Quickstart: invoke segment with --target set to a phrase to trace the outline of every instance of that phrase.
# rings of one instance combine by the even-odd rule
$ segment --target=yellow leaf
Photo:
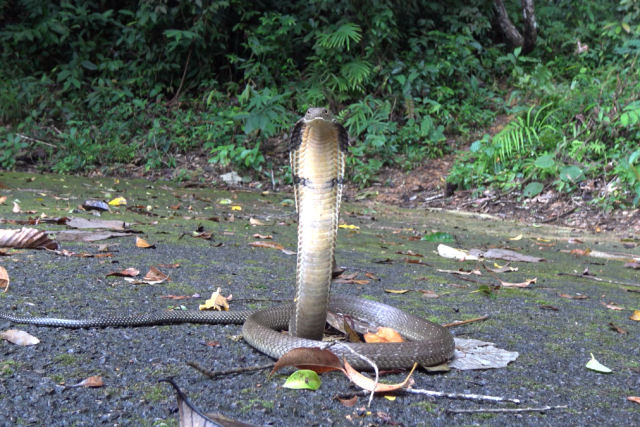
[[[385,292],[395,294],[403,294],[409,292],[409,290],[407,289],[384,289]]]
[[[518,234],[518,235],[509,239],[509,240],[513,241],[517,241],[522,239],[523,238],[523,234]]]
[[[368,332],[363,336],[366,343],[381,343],[379,342],[393,343],[404,342],[404,340],[398,332],[392,328],[386,327],[379,327],[376,333],[372,333]]]
[[[139,237],[136,237],[136,247],[141,248],[155,248],[155,245],[153,245],[147,242],[146,240]]]
[[[343,229],[358,230],[360,229],[360,227],[355,225],[347,224],[341,224],[340,223],[339,228]]]
[[[232,296],[225,297],[220,294],[222,288],[218,288],[215,292],[213,292],[210,298],[206,300],[204,304],[199,305],[199,310],[203,310],[214,309],[220,311],[228,311],[229,307],[228,300]]]
[[[630,319],[636,321],[640,321],[640,310],[634,310],[631,316],[630,315]]]
[[[622,21],[621,26],[626,33],[630,33],[631,31],[631,29],[628,23]]]
[[[117,197],[108,202],[108,204],[111,206],[120,206],[125,205],[127,204],[127,200],[123,197]]]
[[[0,288],[3,292],[7,292],[9,285],[10,281],[7,270],[4,267],[0,266]]]
[[[238,205],[233,205],[232,207],[231,205],[231,210],[234,211],[241,211],[242,209],[242,207]]]
[[[388,400],[390,401],[394,401],[396,400],[396,396],[394,395],[384,395],[383,397]]]

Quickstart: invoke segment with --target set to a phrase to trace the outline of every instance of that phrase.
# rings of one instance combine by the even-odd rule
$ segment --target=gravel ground
[[[640,309],[638,272],[623,267],[623,262],[569,254],[575,248],[640,255],[639,247],[610,235],[594,235],[563,229],[530,227],[526,225],[374,205],[347,204],[342,219],[361,230],[340,230],[337,260],[348,272],[373,273],[377,279],[365,285],[333,284],[333,291],[373,298],[443,323],[489,315],[489,320],[454,328],[455,336],[495,342],[498,347],[520,352],[520,357],[504,369],[415,374],[415,387],[450,392],[482,394],[522,399],[521,405],[484,403],[401,394],[392,400],[377,396],[369,408],[364,397],[349,409],[334,397],[357,391],[341,373],[322,374],[322,387],[316,392],[284,389],[286,369],[269,380],[264,371],[209,379],[186,364],[192,360],[212,371],[267,364],[271,360],[237,339],[240,326],[183,325],[127,329],[117,328],[72,330],[15,325],[0,320],[0,330],[16,327],[39,337],[41,343],[26,348],[0,341],[0,425],[178,425],[176,396],[161,378],[172,377],[198,408],[250,423],[272,425],[640,425],[640,405],[626,399],[640,394],[640,323],[629,319],[633,309]],[[279,204],[288,195],[264,196],[254,193],[201,193],[135,181],[119,183],[115,188],[139,204],[154,204],[157,218],[121,210],[102,216],[131,222],[156,249],[136,249],[133,237],[115,239],[112,258],[67,257],[44,251],[20,250],[0,258],[12,281],[8,291],[0,296],[1,309],[23,314],[74,317],[143,313],[181,305],[195,309],[216,287],[233,296],[231,309],[264,307],[291,298],[296,258],[273,249],[248,247],[254,233],[269,234],[288,249],[296,248],[292,207]],[[437,256],[435,243],[413,239],[433,229],[453,234],[458,248],[503,246],[549,260],[543,263],[512,263],[519,271],[495,275],[482,270],[482,276],[459,276],[437,270],[477,269],[476,262],[460,263]],[[21,174],[17,185],[3,174],[7,188],[0,193],[21,201],[22,210],[66,212],[85,197],[100,197],[104,182],[66,179],[64,192],[40,179],[26,187]],[[153,285],[130,285],[121,278],[105,277],[110,272],[134,266],[144,274],[151,265],[179,263],[178,269],[164,269],[172,281]],[[495,409],[541,407],[567,404],[566,409],[516,413],[453,414],[458,409]],[[497,284],[496,277],[511,283],[537,277],[532,288],[492,290],[486,286]],[[614,372],[607,375],[585,369],[591,353]],[[104,378],[103,388],[69,387],[94,374]],[[97,252],[96,244],[63,242],[63,248],[75,252]],[[384,289],[432,290],[441,296],[434,300],[417,292],[396,295],[385,293]],[[214,233],[212,240],[195,239],[189,234],[200,225]],[[582,273],[587,267],[591,275],[618,283],[601,282],[557,273]],[[11,214],[11,205],[0,205],[0,218],[27,218],[26,214]],[[405,262],[409,250],[421,255],[422,265]],[[383,377],[388,383],[402,380],[405,372]],[[177,300],[162,298],[169,295],[194,296],[202,297]],[[183,204],[176,215],[169,207],[178,200]],[[251,216],[266,225],[249,226]],[[47,194],[42,202],[34,188]],[[583,295],[587,299],[569,299],[564,296]],[[228,206],[218,203],[226,198],[232,199]],[[523,240],[508,240],[521,232]],[[613,331],[610,322],[626,332]],[[79,199],[63,200],[70,193]],[[42,229],[62,228],[41,224]]]

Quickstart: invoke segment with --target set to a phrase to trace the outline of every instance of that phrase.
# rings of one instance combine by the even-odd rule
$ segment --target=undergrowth
[[[0,135],[0,168],[11,168],[26,158],[48,171],[79,172],[99,168],[109,172],[132,163],[148,169],[174,168],[179,153],[198,152],[223,169],[241,169],[259,176],[267,172],[275,183],[286,181],[286,157],[273,147],[286,143],[290,127],[309,106],[329,106],[348,129],[351,139],[348,172],[351,180],[363,186],[373,183],[383,166],[408,169],[473,142],[458,158],[447,181],[464,188],[515,190],[530,198],[550,187],[571,192],[590,179],[606,179],[608,191],[595,197],[606,206],[637,204],[640,200],[639,138],[640,107],[637,59],[640,48],[640,0],[536,2],[540,34],[534,52],[525,56],[503,44],[492,27],[493,1],[407,1],[400,8],[394,1],[378,0],[366,4],[317,0],[310,2],[279,1],[245,2],[234,0],[159,2],[75,0],[44,2],[12,0],[0,3]],[[480,136],[499,115],[511,119],[497,134]],[[514,2],[511,15],[518,25],[518,9]],[[589,49],[575,53],[578,40]]]

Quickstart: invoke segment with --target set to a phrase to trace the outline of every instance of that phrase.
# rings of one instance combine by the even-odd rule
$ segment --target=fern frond
[[[357,43],[361,40],[361,29],[359,25],[352,23],[344,23],[332,32],[320,33],[318,36],[317,42],[318,46],[329,49],[334,49],[336,48],[350,50],[350,42]]]
[[[347,86],[352,90],[357,88],[364,83],[368,76],[370,75],[372,68],[371,64],[369,62],[361,60],[354,60],[342,66],[340,72],[347,82]]]

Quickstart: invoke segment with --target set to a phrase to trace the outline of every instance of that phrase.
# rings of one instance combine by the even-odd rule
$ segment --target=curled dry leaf
[[[351,396],[353,397],[347,398],[343,398],[339,396],[335,397],[343,406],[351,408],[352,407],[358,402],[358,396],[356,395]]]
[[[269,240],[273,239],[273,236],[271,235],[265,235],[257,233],[256,233],[251,236],[258,239]]]
[[[54,250],[58,249],[58,243],[50,239],[44,231],[31,228],[22,228],[20,229],[0,229],[0,247],[21,248],[33,248],[40,249],[42,248]]]
[[[280,244],[276,242],[272,241],[255,241],[249,243],[249,246],[264,248],[276,249],[281,251],[287,255],[290,255],[295,254],[295,251],[291,251],[286,249]]]
[[[40,340],[24,331],[20,330],[12,329],[0,332],[0,338],[8,341],[14,344],[22,346],[27,346],[39,344]]]
[[[610,329],[620,334],[624,334],[623,335],[627,333],[627,331],[613,323],[614,322],[609,322],[608,326],[609,324]]]
[[[143,278],[143,282],[144,281],[149,284],[158,284],[163,282],[169,279],[169,276],[163,273],[156,267],[152,266]]]
[[[209,310],[213,309],[219,311],[228,311],[229,307],[228,300],[230,300],[232,296],[225,297],[221,295],[221,288],[217,288],[216,292],[213,292],[210,298],[206,300],[204,304],[199,305],[199,310]]]
[[[603,365],[598,361],[595,358],[591,352],[591,358],[587,364],[584,366],[588,369],[601,373],[612,373],[611,369]]]
[[[345,359],[343,362],[345,368],[344,371],[345,375],[357,386],[364,390],[371,392],[393,392],[405,388],[410,385],[411,377],[417,366],[416,362],[405,380],[400,383],[392,384],[387,384],[377,383],[372,379],[356,371]]]
[[[7,271],[4,267],[0,266],[0,290],[2,290],[2,292],[7,292],[9,285],[10,281],[9,276]]]
[[[76,384],[69,386],[69,388],[74,387],[90,387],[95,388],[104,386],[104,384],[103,380],[101,376],[91,376]]]
[[[309,347],[302,347],[292,349],[283,355],[278,359],[269,375],[273,374],[284,367],[293,366],[300,369],[307,369],[320,373],[338,370],[343,370],[342,364],[336,355],[329,350]]]
[[[640,321],[640,310],[634,310],[632,314],[629,318],[634,321]]]
[[[113,206],[122,206],[127,204],[127,200],[123,197],[116,197],[108,202],[108,205]]]
[[[621,311],[625,309],[624,308],[614,303],[607,303],[601,302],[602,305],[607,308],[611,310],[617,311]]]
[[[5,204],[5,203],[7,200],[7,196],[0,196],[0,205]]]
[[[364,335],[364,339],[366,343],[395,343],[404,342],[403,338],[395,329],[387,327],[379,327],[375,333],[368,332]]]
[[[579,294],[577,295],[571,295],[563,293],[561,293],[557,295],[563,298],[580,300],[584,299],[588,299],[588,296]]]
[[[119,277],[133,277],[137,276],[140,272],[138,269],[131,267],[120,271],[112,272],[107,274],[106,277],[114,276]]]
[[[155,248],[155,245],[148,243],[146,240],[139,237],[136,237],[136,247],[141,248]]]
[[[628,396],[627,399],[628,400],[635,403],[640,404],[640,397],[636,396]]]
[[[534,279],[529,279],[522,282],[516,283],[506,282],[499,280],[500,283],[502,287],[505,287],[510,288],[508,287],[524,288],[528,287],[532,284],[536,283],[537,279],[538,278],[532,278]]]

